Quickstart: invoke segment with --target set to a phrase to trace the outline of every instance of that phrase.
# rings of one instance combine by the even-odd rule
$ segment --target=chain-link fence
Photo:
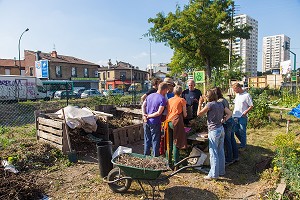
[[[123,107],[130,107],[135,108],[139,107],[139,102],[132,104],[132,98],[130,95],[122,96],[118,96],[100,97],[96,97],[84,99],[74,99],[52,100],[48,101],[40,100],[0,100],[0,126],[21,126],[27,124],[35,123],[34,111],[39,110],[57,110],[66,106],[71,105],[81,107],[88,107],[93,109],[98,105],[112,104]],[[140,99],[140,95],[135,98]]]

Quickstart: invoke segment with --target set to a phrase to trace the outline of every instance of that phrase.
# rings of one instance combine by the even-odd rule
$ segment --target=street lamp
[[[20,42],[22,37],[25,32],[29,31],[29,30],[27,27],[25,30],[21,35],[19,39],[18,47],[19,57],[19,66],[20,76],[21,74],[21,66],[20,53]]]
[[[152,41],[148,40],[149,41],[150,53],[150,72],[149,70],[150,74],[149,72],[150,80],[152,77],[152,66],[153,68],[152,63],[152,49],[151,42]],[[140,38],[138,39],[142,39],[144,38]]]

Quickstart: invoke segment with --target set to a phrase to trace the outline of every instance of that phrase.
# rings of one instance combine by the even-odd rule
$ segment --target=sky
[[[150,62],[150,56],[152,59],[152,63],[169,63],[174,52],[168,47],[163,44],[151,42],[143,36],[153,24],[148,24],[148,18],[155,17],[158,12],[174,12],[177,4],[181,5],[188,4],[188,0],[91,0],[87,1],[79,0],[53,0],[49,1],[33,0],[0,0],[0,59],[9,59],[18,58],[18,41],[23,31],[29,27],[29,32],[24,33],[21,40],[21,60],[23,57],[23,49],[46,52],[50,52],[55,49],[59,54],[72,56],[101,65],[106,66],[110,58],[113,64],[117,61],[127,62],[144,70]],[[261,71],[262,37],[267,36],[281,34],[285,34],[291,38],[291,50],[298,55],[297,60],[297,66],[300,66],[300,0],[236,0],[237,8],[236,14],[246,14],[257,20],[259,25],[258,52],[258,71]]]

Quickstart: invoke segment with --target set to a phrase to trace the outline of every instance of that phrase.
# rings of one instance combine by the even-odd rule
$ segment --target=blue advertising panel
[[[35,61],[36,75],[36,77],[41,78],[48,78],[49,74],[48,65],[48,60],[41,60],[39,61]]]

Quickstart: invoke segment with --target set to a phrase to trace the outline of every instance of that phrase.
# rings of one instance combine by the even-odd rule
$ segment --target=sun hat
[[[163,79],[165,80],[162,82],[166,82],[168,84],[173,86],[174,88],[175,84],[172,78],[167,77]]]

